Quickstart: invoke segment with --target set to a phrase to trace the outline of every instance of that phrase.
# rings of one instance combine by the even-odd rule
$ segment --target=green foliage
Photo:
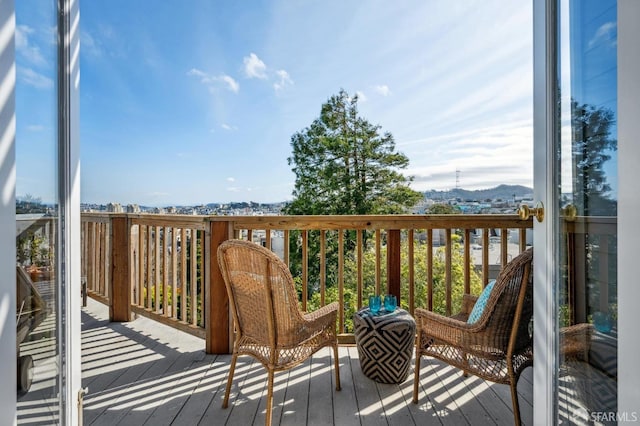
[[[411,180],[398,172],[408,166],[410,160],[403,154],[395,151],[395,143],[392,135],[388,132],[381,134],[381,126],[372,124],[357,114],[358,96],[351,97],[342,89],[338,95],[332,96],[321,108],[320,116],[308,127],[292,136],[291,141],[293,152],[287,163],[293,167],[296,178],[293,194],[294,199],[284,210],[285,214],[327,215],[368,214],[392,214],[405,212],[423,198],[421,193],[411,190],[408,185]]]
[[[357,309],[358,293],[358,278],[357,259],[354,251],[345,253],[344,288],[345,332],[353,332],[352,318]],[[458,236],[453,236],[451,282],[452,313],[457,313],[461,308],[464,289],[464,259],[462,245]],[[433,311],[442,314],[446,314],[445,251],[444,247],[433,248]],[[427,272],[426,263],[427,245],[416,240],[414,244],[414,269],[415,297],[416,307],[428,307],[427,294]],[[363,306],[367,305],[368,296],[376,293],[375,289],[376,261],[373,241],[367,249],[363,249],[362,273],[363,281],[362,296]],[[409,295],[409,277],[408,244],[407,239],[403,238],[401,249],[401,297],[398,304],[403,308],[408,309]],[[383,244],[381,248],[381,294],[386,293],[386,248]],[[478,295],[482,289],[481,278],[471,266],[470,286],[472,294]],[[338,300],[338,289],[337,284],[329,285],[329,280],[325,293],[325,303],[330,303]],[[311,293],[308,303],[308,310],[312,311],[320,307],[320,292],[318,288]]]
[[[426,214],[461,214],[462,212],[460,208],[449,204],[444,204],[439,203],[431,205],[426,211]]]
[[[572,153],[575,177],[574,176],[573,202],[578,209],[578,214],[591,216],[598,215],[606,216],[615,215],[617,210],[617,203],[610,198],[611,188],[603,165],[611,158],[610,152],[617,150],[617,140],[611,136],[611,128],[615,123],[615,114],[610,109],[597,107],[587,104],[580,104],[573,99],[571,103],[572,131]]]

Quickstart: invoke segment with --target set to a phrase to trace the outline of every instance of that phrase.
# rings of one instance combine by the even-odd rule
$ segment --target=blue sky
[[[323,1],[230,1],[82,1],[81,5],[81,113],[82,202],[170,205],[236,201],[276,202],[290,199],[295,178],[286,159],[291,154],[290,137],[318,118],[321,105],[342,88],[360,97],[360,115],[394,135],[397,148],[411,159],[406,174],[414,177],[414,190],[449,189],[456,185],[456,170],[460,170],[460,186],[469,189],[487,188],[503,183],[533,185],[532,101],[532,10],[531,1]],[[49,152],[55,118],[53,22],[49,12],[17,3],[18,98],[18,164],[26,164],[30,151]],[[45,162],[18,174],[18,196],[27,193],[47,199],[51,191],[53,168]],[[30,97],[39,96],[41,111],[34,115]]]

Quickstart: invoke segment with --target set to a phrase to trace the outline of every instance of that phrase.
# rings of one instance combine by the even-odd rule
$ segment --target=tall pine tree
[[[357,215],[404,213],[424,197],[409,187],[410,179],[399,172],[408,166],[409,160],[405,155],[396,151],[393,137],[389,132],[381,133],[381,126],[372,124],[358,115],[358,96],[351,97],[342,89],[338,94],[333,96],[322,106],[320,116],[307,128],[293,135],[291,141],[293,153],[288,162],[297,177],[293,193],[294,199],[285,210],[286,214]]]

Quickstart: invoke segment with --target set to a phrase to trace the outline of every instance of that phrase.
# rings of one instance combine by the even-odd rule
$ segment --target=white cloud
[[[263,61],[259,59],[255,53],[249,53],[251,54],[243,59],[244,65],[244,69],[245,73],[248,78],[252,78],[267,79],[266,71],[267,67]]]
[[[356,91],[355,93],[358,98],[359,102],[366,102],[368,98],[367,97],[364,92],[360,91]]]
[[[29,44],[28,39],[28,35],[33,33],[35,31],[27,25],[17,25],[15,32],[15,46],[17,50],[19,50],[28,47]]]
[[[82,53],[87,53],[92,56],[101,56],[102,52],[95,40],[91,34],[85,31],[81,31],[80,36],[80,44]]]
[[[18,79],[24,82],[24,83],[40,89],[44,89],[53,88],[54,84],[53,79],[52,79],[37,72],[30,68],[18,67],[17,72]]]
[[[227,75],[223,75],[219,77],[227,86],[227,88],[235,93],[239,92],[239,83],[237,82],[231,77]]]
[[[42,125],[29,125],[26,127],[28,131],[35,132],[39,132],[44,130],[44,126]]]
[[[379,94],[383,96],[389,96],[391,93],[390,88],[386,85],[378,85],[374,87],[374,90]]]
[[[231,177],[227,177],[229,178],[225,179],[229,182],[235,182],[235,178]]]
[[[616,40],[617,36],[616,34],[617,28],[617,24],[614,22],[607,22],[599,27],[594,36],[589,42],[587,47],[591,48],[595,45],[601,42],[603,43],[607,43],[612,47],[616,45]]]
[[[41,53],[40,48],[36,46],[32,46],[29,40],[29,35],[34,33],[35,30],[26,25],[19,25],[16,27],[15,38],[15,46],[18,53],[22,55],[29,63],[35,66],[42,66],[46,65],[46,61]]]
[[[228,186],[227,191],[232,192],[239,192],[240,190],[240,188],[236,187],[229,187]]]
[[[225,130],[229,131],[233,131],[237,130],[237,127],[235,126],[230,125],[226,123],[222,123],[220,127]]]
[[[281,90],[287,86],[292,85],[294,84],[287,71],[283,70],[277,70],[276,74],[279,80],[274,83],[274,89],[277,91]]]
[[[235,93],[239,92],[239,83],[229,76],[225,74],[214,76],[195,68],[194,68],[187,72],[187,76],[192,76],[200,79],[201,83],[207,86],[211,92],[214,92],[217,87],[222,83],[229,90]]]

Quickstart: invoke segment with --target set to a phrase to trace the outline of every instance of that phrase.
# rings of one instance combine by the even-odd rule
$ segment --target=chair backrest
[[[255,243],[239,240],[227,240],[219,246],[217,256],[229,297],[236,326],[241,336],[248,337],[260,344],[284,346],[295,344],[296,328],[303,320],[298,304],[298,297],[289,269],[279,257],[269,250]]]
[[[484,311],[477,323],[478,327],[486,327],[486,333],[491,336],[491,346],[495,348],[506,352],[512,333],[513,326],[517,327],[513,344],[513,350],[517,351],[531,344],[531,336],[529,332],[529,324],[533,314],[533,288],[532,273],[533,249],[529,248],[507,264],[499,274]]]

